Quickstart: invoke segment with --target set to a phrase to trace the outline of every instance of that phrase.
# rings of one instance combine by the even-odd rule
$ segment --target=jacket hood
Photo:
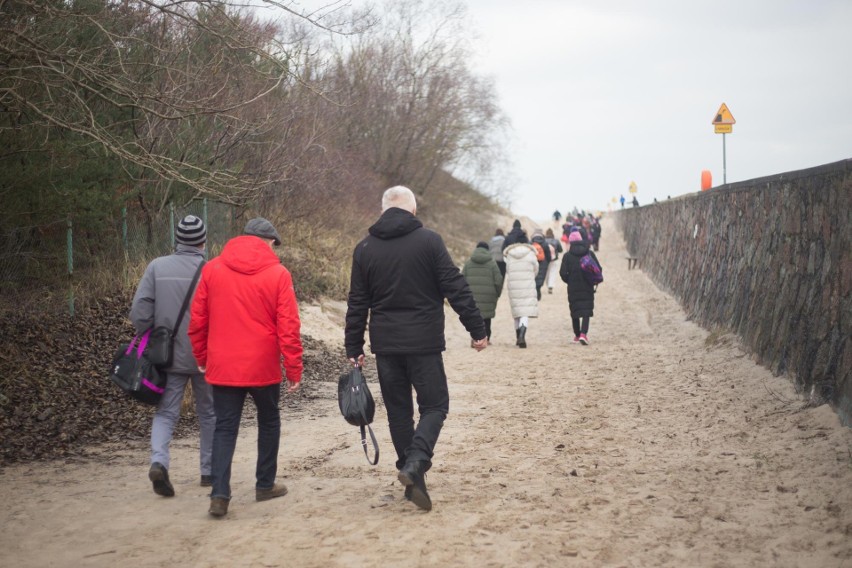
[[[484,264],[494,259],[491,253],[488,249],[477,247],[472,254],[470,258],[474,262],[478,264]]]
[[[505,256],[510,256],[515,259],[520,259],[531,254],[535,258],[536,253],[532,245],[525,243],[515,243],[506,248],[504,252]]]
[[[376,223],[369,228],[368,232],[371,235],[384,240],[396,238],[407,234],[423,226],[421,221],[415,217],[412,213],[402,209],[393,207],[385,211]]]
[[[244,235],[234,238],[227,242],[220,256],[224,264],[234,271],[246,274],[254,274],[276,264],[280,264],[280,260],[265,241],[255,236]]]
[[[579,241],[570,243],[569,253],[576,256],[582,257],[589,252],[589,248],[588,244],[584,241]]]

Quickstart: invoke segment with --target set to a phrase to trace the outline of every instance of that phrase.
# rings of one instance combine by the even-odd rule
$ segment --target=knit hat
[[[476,248],[482,248],[488,250],[489,250],[489,245],[488,243],[484,241],[481,241],[477,243]]]
[[[271,222],[262,217],[258,217],[248,221],[244,230],[244,235],[251,235],[266,239],[273,239],[276,246],[281,245],[281,240],[280,236],[274,227]]]
[[[539,228],[535,228],[533,231],[533,237],[538,236],[544,236],[543,230]]]
[[[582,242],[583,238],[580,232],[578,231],[572,231],[569,236],[568,239],[569,243],[576,242]]]
[[[521,229],[521,224],[519,220],[515,219],[513,223],[513,228],[519,229],[520,227]]]
[[[176,229],[175,236],[176,243],[193,246],[200,246],[206,242],[206,228],[203,221],[199,218],[193,215],[186,215],[179,223]]]

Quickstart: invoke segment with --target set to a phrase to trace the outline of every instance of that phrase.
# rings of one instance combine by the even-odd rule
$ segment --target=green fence
[[[184,206],[170,205],[158,212],[131,205],[106,215],[81,214],[59,219],[26,223],[10,219],[0,220],[0,309],[32,309],[65,310],[73,317],[79,301],[87,301],[101,294],[134,286],[148,262],[154,258],[171,253],[175,247],[174,234],[176,225],[185,215],[192,214],[204,219],[208,237],[206,251],[208,257],[216,256],[226,241],[241,231],[242,210],[234,206],[205,199],[197,199]]]

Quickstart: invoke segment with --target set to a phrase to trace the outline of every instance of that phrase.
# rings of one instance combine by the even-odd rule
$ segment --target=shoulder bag
[[[148,342],[148,351],[147,356],[150,362],[161,369],[166,369],[171,367],[173,360],[175,336],[179,329],[193,293],[200,276],[201,270],[206,262],[202,260],[195,273],[192,281],[187,291],[181,306],[180,312],[173,328],[162,326],[158,326],[152,329],[150,335]]]

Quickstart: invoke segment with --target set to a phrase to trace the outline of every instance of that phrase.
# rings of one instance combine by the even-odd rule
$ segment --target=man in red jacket
[[[263,501],[287,494],[286,485],[275,483],[280,434],[280,414],[278,406],[282,381],[281,366],[282,354],[289,393],[297,390],[301,380],[303,351],[300,338],[300,320],[291,275],[271,249],[281,243],[280,236],[268,219],[256,218],[248,221],[243,235],[230,240],[219,256],[206,264],[192,304],[189,331],[194,356],[208,383],[212,385],[216,423],[213,441],[211,503],[209,513],[217,518],[226,515],[231,495],[230,486],[231,466],[244,402],[247,394],[251,396],[257,408],[258,430],[258,453],[256,473],[256,501]]]

